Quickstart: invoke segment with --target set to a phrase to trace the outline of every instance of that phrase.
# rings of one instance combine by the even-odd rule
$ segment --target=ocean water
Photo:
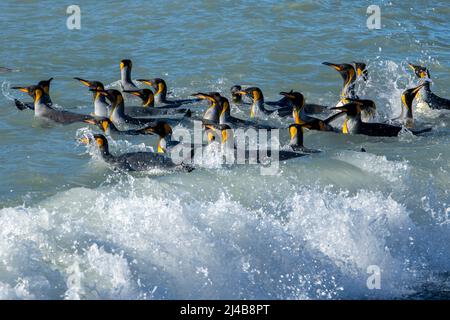
[[[92,112],[91,94],[72,77],[79,77],[113,84],[119,77],[119,61],[125,57],[133,60],[133,78],[165,78],[174,97],[186,97],[193,92],[217,90],[228,96],[232,84],[259,85],[268,100],[279,99],[278,92],[293,89],[303,93],[308,103],[336,104],[342,80],[334,70],[320,64],[324,61],[339,62],[366,61],[371,79],[359,88],[358,95],[377,101],[377,122],[399,115],[401,91],[418,83],[405,62],[425,63],[431,71],[434,93],[450,98],[450,44],[449,27],[450,9],[447,2],[405,1],[174,1],[77,1],[81,9],[81,30],[66,29],[66,9],[73,1],[2,1],[0,5],[1,67],[13,68],[13,72],[0,73],[2,88],[0,102],[0,299],[226,299],[433,299],[450,297],[450,112],[416,109],[416,125],[433,127],[432,133],[416,137],[403,132],[399,138],[374,138],[315,132],[305,133],[305,145],[324,152],[282,163],[276,175],[262,175],[259,166],[222,166],[213,159],[190,173],[157,172],[126,174],[112,171],[95,153],[75,140],[88,129],[85,125],[47,126],[34,119],[32,112],[16,110],[10,98],[30,99],[9,88],[14,85],[28,85],[54,76],[51,91],[53,101],[62,108],[82,113]],[[152,149],[155,139],[130,137],[111,141],[112,152]],[[381,30],[368,30],[366,8],[372,4],[381,6]],[[380,289],[368,289],[368,267],[376,265],[380,271]],[[233,107],[233,113],[248,117],[248,109]],[[282,144],[288,143],[286,131],[279,136]],[[270,118],[277,125],[290,123]]]

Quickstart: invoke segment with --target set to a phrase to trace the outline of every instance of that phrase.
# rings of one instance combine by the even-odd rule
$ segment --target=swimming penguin
[[[262,92],[259,88],[255,87],[250,87],[238,92],[240,94],[246,96],[251,99],[252,103],[250,109],[250,118],[259,117],[261,114],[266,115],[270,115],[277,112],[278,116],[283,117],[289,117],[292,113],[292,106],[282,107],[274,109],[269,109],[265,108],[264,102],[264,98]]]
[[[138,97],[142,100],[142,106],[125,106],[125,112],[129,115],[134,117],[138,116],[152,116],[165,115],[186,114],[188,111],[188,109],[174,108],[155,108],[154,103],[154,96],[153,92],[149,89],[145,88],[146,89],[132,90],[125,90],[122,92],[128,93],[134,95]]]
[[[106,97],[103,95],[98,91],[96,90],[104,90],[104,84],[98,81],[91,81],[76,77],[74,79],[79,81],[84,85],[90,89],[92,89],[95,91],[92,91],[93,95],[94,112],[93,114],[98,117],[109,117],[110,109],[110,104],[106,101]]]
[[[130,129],[130,126],[136,128],[136,127],[141,128],[153,124],[158,120],[163,120],[169,122],[178,122],[182,119],[166,118],[159,117],[157,118],[136,118],[128,116],[125,112],[124,100],[120,91],[113,89],[105,90],[93,89],[89,90],[97,92],[106,96],[111,103],[111,110],[109,118],[113,124],[121,130]]]
[[[37,85],[43,88],[44,92],[44,97],[42,98],[44,103],[51,106],[53,104],[49,93],[50,88],[50,84],[53,79],[54,78],[51,78],[47,80],[41,80]],[[29,109],[34,110],[34,103],[32,102],[23,102],[17,99],[14,99],[15,104],[18,109],[22,111],[22,110]]]
[[[115,168],[130,171],[144,171],[152,169],[179,169],[190,172],[194,169],[181,163],[182,164],[176,164],[168,157],[164,155],[152,152],[139,152],[127,153],[116,156],[112,155],[109,150],[108,141],[104,135],[96,134],[91,138],[82,138],[81,140],[84,144],[95,143],[99,150],[103,160]]]
[[[304,97],[300,92],[280,92],[280,94],[289,99],[290,103],[293,107],[291,112],[295,122],[295,124],[304,125],[304,127],[312,130],[325,131],[337,131],[329,123],[344,115],[344,113],[337,114],[332,116],[327,119],[323,120],[319,119],[306,115],[304,108],[305,101]]]
[[[222,106],[220,102],[220,94],[217,92],[211,92],[207,93],[195,93],[191,95],[195,97],[200,100],[204,100],[208,101],[208,108],[204,113],[201,119],[193,118],[196,120],[200,120],[204,123],[208,123],[219,124],[220,118],[222,111]]]
[[[93,117],[89,115],[85,115],[71,112],[67,111],[57,110],[44,101],[47,101],[45,92],[43,88],[39,86],[30,86],[28,87],[12,87],[12,89],[16,89],[29,94],[34,100],[34,112],[36,117],[39,117],[54,121],[55,122],[65,124],[69,124],[77,122],[82,122],[88,119],[92,119]]]
[[[413,127],[414,123],[413,112],[413,101],[419,97],[421,90],[426,86],[425,82],[419,85],[419,86],[405,90],[402,94],[401,99],[401,115],[393,120],[397,120],[404,121],[405,126],[409,129]],[[406,115],[404,114],[406,109]]]
[[[371,136],[388,137],[398,136],[403,127],[397,126],[381,123],[368,123],[361,120],[361,103],[353,102],[339,107],[331,108],[335,110],[340,110],[346,113],[346,118],[343,126],[342,133],[347,134],[359,134]],[[415,135],[431,131],[431,128],[427,128],[422,130],[409,130]]]
[[[137,81],[153,87],[155,91],[155,96],[154,94],[156,104],[159,105],[159,104],[172,105],[172,107],[177,107],[182,104],[187,104],[199,101],[196,99],[189,99],[167,100],[167,86],[164,80],[160,78],[155,78],[153,79],[138,79]],[[170,107],[166,106],[164,107]]]
[[[418,78],[422,79],[424,86],[417,98],[418,106],[422,104],[432,109],[445,109],[450,110],[450,100],[448,99],[442,98],[433,93],[430,88],[431,84],[431,80],[430,73],[428,69],[422,66],[414,65],[408,62],[408,66],[413,70],[415,74]]]
[[[205,124],[204,127],[214,133],[214,139],[208,139],[209,142],[215,141],[219,141],[225,150],[232,150],[234,153],[235,159],[245,160],[245,162],[261,163],[265,163],[274,158],[280,161],[284,161],[304,156],[304,153],[278,149],[274,150],[269,148],[253,150],[247,149],[238,149],[235,144],[233,131],[230,126],[223,124]]]

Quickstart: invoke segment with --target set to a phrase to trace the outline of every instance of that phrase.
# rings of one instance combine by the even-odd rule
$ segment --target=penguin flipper
[[[291,103],[289,99],[290,98],[284,97],[277,101],[266,101],[265,104],[266,104],[273,107],[286,107],[290,106]]]
[[[429,128],[425,128],[420,130],[409,130],[415,135],[420,135],[420,134],[432,131],[432,129],[430,126]]]
[[[65,124],[70,124],[78,122],[83,122],[86,120],[90,119],[94,119],[95,118],[89,115],[80,114],[67,111],[63,111],[51,109],[51,112],[43,116],[55,122]]]
[[[321,105],[317,104],[305,104],[304,109],[305,107],[305,112],[311,114],[322,113],[329,110],[328,106]]]
[[[17,109],[22,111],[28,109],[34,110],[34,105],[31,103],[23,102],[17,99],[14,99],[15,105],[17,108]]]
[[[432,93],[432,94],[429,105],[431,109],[445,109],[450,110],[450,100],[438,96]]]
[[[333,121],[337,119],[346,114],[344,111],[342,111],[338,113],[331,116],[323,121],[324,123],[328,124]]]

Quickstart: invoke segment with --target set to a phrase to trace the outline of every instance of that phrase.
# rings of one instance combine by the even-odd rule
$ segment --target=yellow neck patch
[[[227,130],[222,130],[222,144],[223,144],[227,141],[228,137]]]
[[[165,88],[163,83],[158,83],[158,89],[157,94],[161,93],[164,89]]]
[[[250,118],[254,118],[255,116],[254,105],[252,105],[250,111]]]
[[[154,100],[154,96],[152,95],[153,94],[149,95],[148,99],[143,106],[143,107],[147,107],[151,105],[152,104]]]
[[[108,129],[109,125],[108,121],[102,121],[102,127],[104,132],[106,133],[107,129]]]
[[[226,112],[229,108],[229,104],[228,102],[224,102],[223,105],[222,112],[221,110],[221,115],[225,113],[226,113]]]
[[[348,119],[345,119],[342,130],[343,134],[349,134],[348,123]]]
[[[208,142],[211,142],[215,140],[214,134],[210,131],[209,130],[207,134],[208,140]]]
[[[306,122],[304,121],[300,118],[299,111],[298,113],[296,109],[294,112],[294,118],[295,124],[303,124]]]
[[[35,102],[38,102],[41,98],[43,94],[42,90],[40,89],[36,89],[35,92]]]
[[[161,146],[159,142],[158,143],[158,148],[157,149],[158,153],[165,153],[165,149]]]
[[[110,116],[109,118],[112,123],[113,121],[113,116],[116,106],[116,104],[112,104],[111,107]]]
[[[296,136],[298,132],[298,130],[296,126],[291,126],[289,129],[290,134],[290,138],[291,140],[296,137]]]
[[[100,147],[104,146],[104,144],[103,139],[99,138],[97,138],[96,141],[97,145]]]

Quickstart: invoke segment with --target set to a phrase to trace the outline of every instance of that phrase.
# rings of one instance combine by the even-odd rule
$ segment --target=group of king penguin
[[[120,62],[120,79],[117,86],[105,86],[102,82],[95,80],[88,80],[78,77],[74,78],[91,92],[94,110],[91,114],[81,114],[54,108],[50,93],[52,78],[40,81],[37,85],[11,87],[32,96],[33,102],[25,102],[15,98],[15,106],[20,110],[33,110],[35,117],[62,124],[83,123],[94,126],[97,133],[81,138],[83,144],[92,144],[98,147],[101,157],[115,169],[130,171],[144,171],[154,168],[190,170],[195,169],[190,161],[198,148],[217,141],[224,148],[237,152],[237,147],[234,141],[236,129],[289,130],[290,142],[280,150],[276,150],[279,162],[321,151],[306,148],[303,143],[303,130],[329,131],[344,134],[358,134],[370,136],[387,137],[397,136],[402,130],[407,130],[416,135],[428,132],[431,128],[414,129],[413,101],[432,109],[450,109],[450,100],[442,98],[431,92],[431,77],[427,67],[407,63],[419,80],[418,86],[404,90],[400,98],[402,109],[400,116],[385,123],[369,122],[376,113],[376,102],[359,97],[356,93],[356,85],[369,80],[369,71],[366,64],[361,62],[344,63],[340,64],[326,62],[322,63],[336,70],[344,81],[337,106],[330,107],[318,104],[306,103],[304,94],[293,90],[280,92],[281,99],[274,101],[265,101],[260,87],[235,85],[230,90],[231,102],[234,108],[249,110],[249,119],[242,119],[231,114],[232,106],[227,98],[219,92],[197,92],[187,99],[170,99],[165,80],[159,78],[131,80],[132,61],[126,58]],[[117,155],[110,153],[107,138],[131,135],[149,135],[157,135],[157,145],[154,152],[136,152]],[[172,127],[179,125],[188,125],[194,121],[201,122],[206,142],[199,144],[181,142],[172,139]],[[268,124],[267,117],[277,117],[289,120],[287,127],[278,127]],[[265,161],[258,152],[250,152],[246,151],[245,157],[256,157],[248,160],[260,163]],[[184,148],[186,158],[175,161],[171,155],[178,148]],[[206,109],[201,116],[198,111],[205,101]],[[344,118],[342,125],[335,125],[335,119]],[[266,150],[265,154],[268,158],[274,150]]]

